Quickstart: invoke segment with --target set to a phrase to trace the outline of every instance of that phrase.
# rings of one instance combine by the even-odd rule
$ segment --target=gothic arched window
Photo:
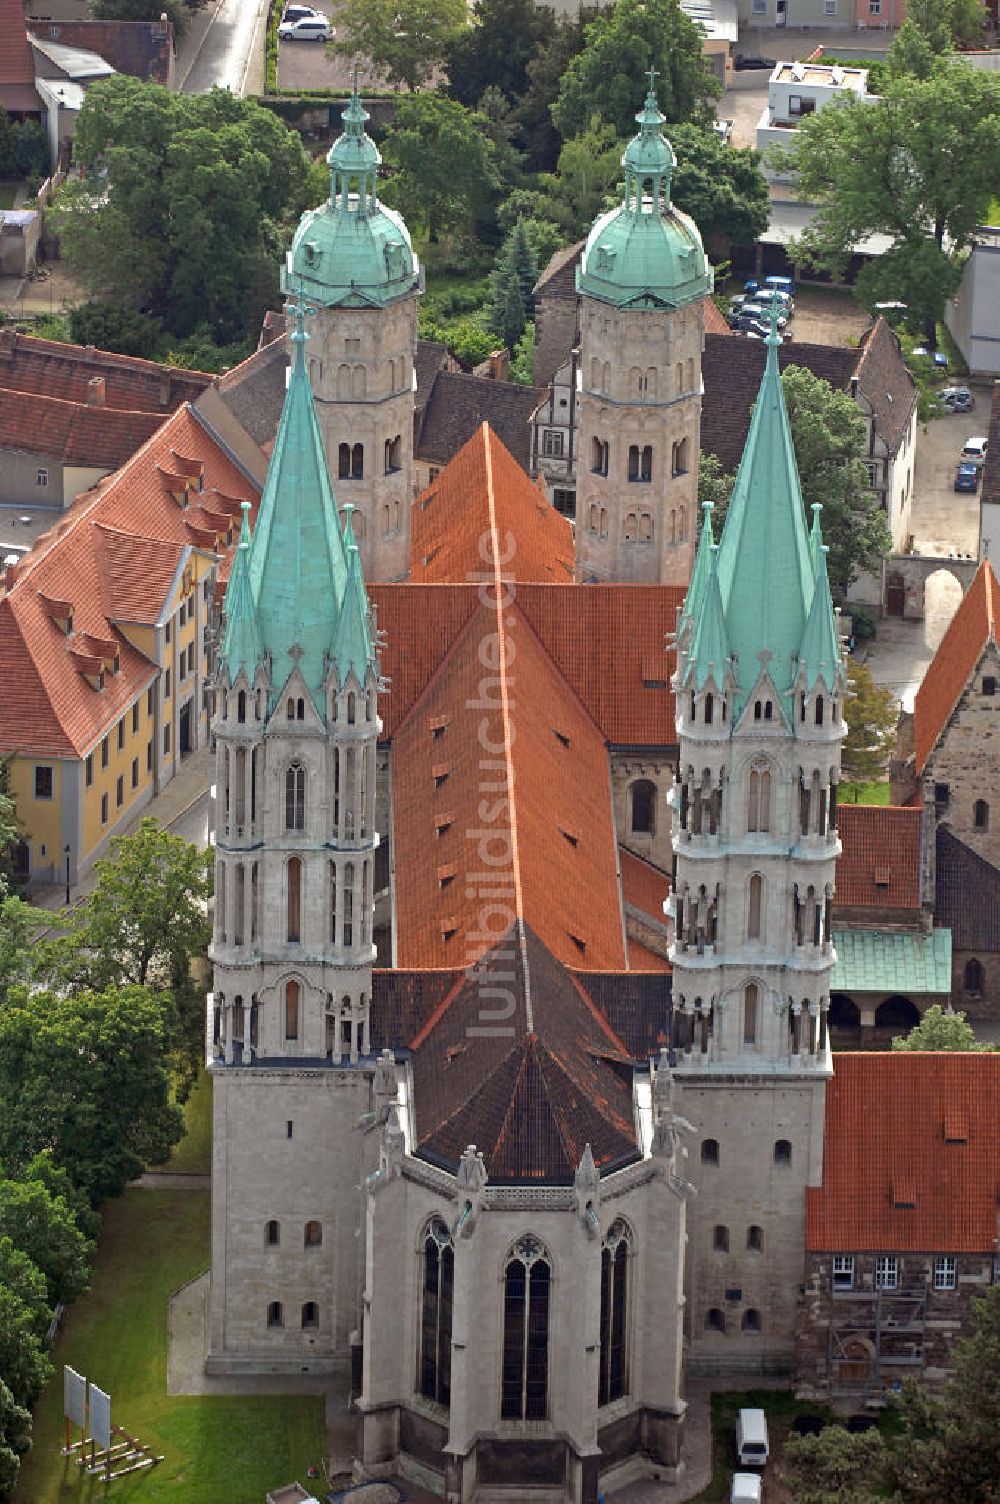
[[[287,866],[287,928],[286,937],[289,943],[298,943],[301,938],[301,911],[302,863],[298,857],[290,857]]]
[[[364,446],[360,443],[355,443],[352,448],[351,453],[351,479],[363,479],[364,471]]]
[[[338,478],[343,479],[349,479],[351,474],[351,456],[350,445],[346,443],[341,443],[338,448]]]
[[[285,819],[286,831],[304,831],[305,769],[298,763],[290,765],[286,771],[285,790],[285,800],[286,804]]]
[[[766,763],[755,763],[751,769],[749,779],[748,818],[748,832],[767,832],[770,828],[770,792],[771,780],[769,768]]]
[[[631,1235],[625,1222],[619,1218],[610,1227],[602,1245],[600,1328],[599,1390],[598,1404],[604,1405],[621,1398],[628,1392],[628,1339],[629,1261],[631,1249]]]
[[[317,1303],[312,1301],[304,1302],[301,1309],[301,1325],[303,1329],[314,1329],[319,1327],[319,1309]]]
[[[343,910],[343,946],[348,948],[353,945],[353,911],[354,865],[351,861],[344,865]]]
[[[623,537],[623,542],[631,542],[635,541],[637,524],[637,514],[633,511],[629,511],[624,518]]]
[[[970,958],[967,962],[964,969],[963,990],[966,996],[981,997],[983,990],[984,974],[982,964],[975,958]]]
[[[989,804],[984,800],[980,799],[975,801],[974,806],[974,828],[978,830],[988,830],[989,826]]]
[[[501,1414],[504,1419],[545,1419],[547,1406],[549,1320],[551,1283],[551,1267],[546,1250],[538,1240],[529,1235],[518,1240],[509,1256],[504,1269],[504,1307]]]
[[[748,906],[747,939],[760,939],[762,931],[762,914],[763,880],[761,875],[756,873],[751,876],[748,891]]]
[[[636,781],[630,786],[631,812],[631,832],[655,835],[656,786],[651,780],[641,779]]]
[[[450,1405],[450,1373],[454,1280],[454,1253],[451,1234],[442,1219],[435,1217],[430,1223],[424,1236],[422,1251],[422,1290],[419,1382],[419,1391],[424,1397],[444,1406]]]
[[[284,1007],[285,1016],[284,1023],[284,1038],[289,1041],[299,1039],[299,1021],[300,985],[297,980],[291,979],[285,984]]]
[[[757,1036],[757,1023],[759,992],[756,983],[748,983],[744,990],[743,1019],[743,1042],[747,1045],[755,1045]]]

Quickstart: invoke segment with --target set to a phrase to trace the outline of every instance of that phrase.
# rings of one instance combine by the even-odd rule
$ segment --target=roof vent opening
[[[569,735],[561,731],[553,726],[552,730],[555,737],[565,749],[571,747],[571,739]]]
[[[450,776],[452,771],[452,766],[449,764],[437,764],[432,766],[432,777],[434,781],[435,787],[440,788]]]
[[[902,1175],[893,1178],[890,1188],[890,1199],[894,1207],[901,1209],[915,1209],[917,1202],[916,1184],[912,1176]]]
[[[569,937],[578,951],[582,954],[586,953],[587,942],[583,937],[572,931],[567,931]]]

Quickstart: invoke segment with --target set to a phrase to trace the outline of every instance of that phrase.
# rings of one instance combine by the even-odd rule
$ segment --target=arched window
[[[305,702],[303,696],[296,699],[296,720],[302,722],[305,717]]]
[[[299,1034],[299,1019],[300,985],[297,980],[289,980],[285,986],[284,1010],[285,1014],[284,1025],[284,1034],[286,1041],[298,1040]]]
[[[817,695],[815,703],[815,725],[821,727],[824,723],[824,700],[822,695]]]
[[[751,769],[749,780],[748,819],[748,832],[768,832],[770,827],[770,772],[766,764],[755,764]]]
[[[592,441],[592,469],[593,473],[604,476],[608,475],[609,445],[607,440],[602,440],[595,436]]]
[[[758,988],[755,983],[748,983],[744,990],[743,1023],[743,1041],[745,1045],[755,1045],[757,1035]]]
[[[714,714],[714,696],[710,693],[706,693],[704,701],[704,724],[707,726],[713,724]]]
[[[982,965],[977,959],[972,958],[967,961],[964,969],[963,990],[966,996],[975,997],[982,997],[984,984],[984,973]]]
[[[762,934],[762,914],[763,880],[762,875],[754,873],[750,879],[748,893],[748,906],[747,939],[760,939]]]
[[[245,723],[246,719],[246,692],[240,689],[237,699],[237,721],[241,724]]]
[[[350,948],[353,944],[353,911],[354,865],[351,861],[344,865],[343,910],[343,934],[342,943],[345,948]]]
[[[639,446],[634,444],[629,446],[628,455],[628,480],[631,482],[637,482],[640,477],[639,471],[640,467],[640,455]]]
[[[599,1383],[599,1405],[605,1405],[624,1396],[628,1391],[628,1321],[630,1234],[626,1223],[620,1218],[614,1221],[605,1238],[602,1248],[601,1283]]]
[[[285,790],[286,809],[285,814],[285,828],[290,831],[304,831],[304,823],[305,769],[298,763],[290,765],[286,771]]]
[[[756,1225],[752,1225],[747,1228],[746,1241],[746,1246],[749,1251],[762,1251],[763,1245],[763,1227]]]
[[[286,915],[287,919],[286,936],[288,942],[297,943],[301,940],[301,907],[302,867],[301,858],[291,857],[287,863],[286,894]]]
[[[234,822],[237,828],[237,833],[242,834],[246,816],[246,748],[241,746],[236,749],[235,758],[234,783]]]
[[[640,459],[640,479],[644,482],[649,482],[652,478],[652,446],[647,445],[642,448]]]
[[[356,723],[356,695],[354,691],[349,691],[347,698],[347,722],[350,726]]]
[[[601,507],[600,512],[600,518],[599,535],[601,539],[607,539],[608,535],[609,525],[608,511],[605,507]]]
[[[281,1302],[276,1301],[270,1303],[267,1308],[267,1326],[270,1328],[279,1328],[283,1326],[283,1310]]]
[[[974,827],[978,830],[988,830],[989,826],[989,803],[980,799],[975,801],[974,806]]]
[[[336,945],[337,937],[337,870],[335,862],[329,862],[330,896],[330,942]]]
[[[504,1315],[501,1414],[504,1419],[545,1419],[547,1407],[548,1355],[551,1268],[547,1252],[538,1240],[529,1235],[517,1240],[504,1268]]]
[[[637,367],[632,367],[630,371],[630,392],[633,397],[642,397],[644,390],[643,372]]]
[[[712,1331],[725,1334],[726,1329],[726,1323],[724,1311],[718,1308],[710,1308],[705,1315],[705,1331]]]
[[[639,530],[638,534],[640,542],[651,542],[653,538],[653,521],[652,514],[645,511],[639,513]]]
[[[655,835],[656,786],[651,780],[641,779],[634,782],[630,787],[631,809],[631,832]]]
[[[286,721],[293,721],[295,717],[295,703],[293,698],[289,697],[286,703]]]
[[[319,1309],[317,1303],[309,1301],[303,1304],[301,1310],[301,1323],[302,1329],[314,1329],[319,1327]]]
[[[265,1245],[269,1247],[277,1247],[280,1243],[280,1223],[275,1218],[267,1222],[265,1228]]]
[[[792,1146],[790,1141],[786,1139],[779,1139],[775,1142],[774,1149],[774,1163],[779,1164],[790,1165],[792,1161]]]
[[[704,1139],[701,1145],[701,1163],[710,1164],[718,1165],[720,1161],[718,1140],[713,1139]]]
[[[729,1233],[728,1228],[724,1225],[716,1225],[713,1230],[713,1250],[729,1253]]]
[[[338,448],[338,477],[341,479],[349,479],[351,474],[351,456],[350,445],[346,443],[341,443]]]
[[[761,1316],[760,1311],[754,1308],[749,1308],[744,1311],[741,1324],[744,1331],[760,1332],[761,1328]]]
[[[434,1218],[428,1227],[423,1240],[422,1257],[423,1269],[420,1348],[419,1391],[424,1397],[444,1406],[450,1405],[450,1370],[453,1306],[454,1272],[454,1253],[451,1233],[441,1218]]]
[[[352,448],[351,453],[351,479],[363,479],[364,471],[364,446],[360,443],[355,443]]]
[[[754,720],[759,722],[762,718],[762,702],[758,699],[754,704]]]
[[[366,368],[362,365],[352,367],[352,396],[356,399],[364,399],[366,395]]]
[[[647,368],[645,377],[646,383],[646,396],[651,400],[655,400],[657,396],[657,390],[658,378],[656,368]]]
[[[672,444],[671,459],[671,473],[673,477],[686,473],[689,467],[689,438],[684,438]]]
[[[591,534],[597,535],[599,528],[599,522],[600,508],[595,504],[591,504],[589,515],[589,530]]]
[[[305,1223],[304,1230],[304,1247],[313,1248],[322,1246],[323,1237],[322,1224],[319,1220],[310,1220]]]
[[[350,366],[346,364],[341,364],[338,369],[337,390],[338,400],[346,400],[350,398],[351,375]]]
[[[635,542],[637,525],[637,516],[634,511],[630,511],[625,516],[623,528],[623,542]]]

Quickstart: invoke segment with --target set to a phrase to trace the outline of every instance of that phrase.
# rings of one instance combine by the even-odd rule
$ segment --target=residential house
[[[80,493],[91,488],[98,480],[123,464],[163,423],[163,414],[106,408],[99,402],[103,387],[102,377],[92,377],[94,400],[89,406],[57,398],[0,389],[0,505],[68,507]]]
[[[989,412],[984,429],[988,436],[988,447],[986,459],[981,471],[979,561],[992,557],[995,561],[1000,554],[1000,384],[995,384],[993,390]]]
[[[37,54],[44,52],[50,63],[59,61],[51,52],[52,42],[66,49],[78,49],[96,54],[116,71],[170,88],[174,87],[175,43],[173,23],[165,18],[148,21],[124,21],[58,18],[36,13],[44,9],[53,10],[52,0],[37,0],[27,8],[30,41]],[[65,0],[60,0],[56,8],[62,11]]]

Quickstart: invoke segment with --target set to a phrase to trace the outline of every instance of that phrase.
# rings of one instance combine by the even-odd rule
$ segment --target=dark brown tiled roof
[[[163,424],[164,414],[94,406],[0,388],[0,448],[60,459],[63,463],[111,470],[121,465]]]
[[[581,240],[554,253],[535,285],[533,292],[535,297],[555,297],[576,299],[575,273],[586,241]]]
[[[259,446],[264,447],[274,440],[284,400],[286,387],[287,354],[285,337],[279,336],[260,348],[245,360],[217,379],[217,391],[232,415]]]
[[[727,471],[735,471],[741,459],[748,431],[752,406],[757,397],[764,370],[766,351],[763,342],[741,338],[735,339],[706,331],[702,365],[704,384],[701,427],[702,450],[715,454]],[[779,366],[783,370],[790,365],[805,367],[839,390],[847,390],[858,359],[857,350],[816,344],[794,342],[779,349]]]
[[[875,424],[890,453],[895,456],[909,426],[917,401],[916,385],[902,357],[899,340],[884,318],[880,316],[861,338],[861,357],[855,369],[860,390],[871,406]]]
[[[669,1044],[672,981],[670,973],[635,971],[624,975],[612,972],[580,973],[579,979],[596,1006],[600,1009],[634,1061],[642,1064]]]
[[[173,47],[173,26],[169,21],[59,20],[55,22],[32,19],[30,24],[33,35],[43,42],[48,40],[93,51],[119,72],[164,85],[168,84],[171,52]]]
[[[423,1029],[449,994],[464,979],[462,971],[430,970],[374,969],[372,975],[372,1011],[371,1020],[372,1048],[377,1051],[386,1048],[406,1048]]]
[[[983,468],[981,494],[982,502],[1000,505],[1000,382],[993,387],[988,433],[989,443],[986,460]]]
[[[152,361],[86,347],[23,335],[13,330],[0,330],[0,387],[86,404],[90,379],[100,376],[104,381],[104,408],[171,414],[185,401],[193,401],[213,379],[209,374],[159,364]]]
[[[423,412],[437,375],[442,371],[454,368],[454,362],[445,344],[435,341],[418,339],[414,363],[416,382],[415,407],[418,415]]]
[[[530,462],[530,421],[535,409],[546,394],[546,390],[457,372],[441,371],[434,381],[424,412],[416,445],[417,458],[430,464],[445,465],[454,457],[482,423],[486,421],[524,470],[528,470]]]
[[[1000,952],[1000,870],[963,843],[945,826],[938,826],[936,840],[935,924],[951,929],[953,951]]]
[[[835,905],[839,908],[921,909],[920,851],[922,810],[918,807],[894,807],[841,804],[838,808],[838,829],[843,849],[836,867]]]

